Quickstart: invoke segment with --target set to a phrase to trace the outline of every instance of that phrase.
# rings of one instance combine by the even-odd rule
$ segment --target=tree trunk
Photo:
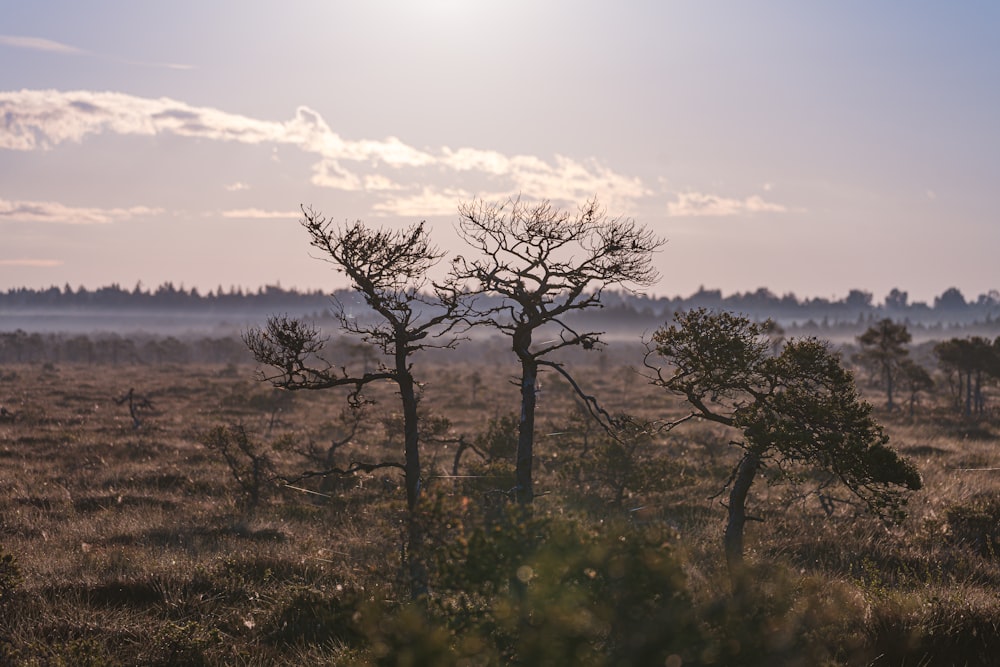
[[[963,384],[962,373],[960,370],[956,372],[958,377],[957,382],[957,396],[955,406],[956,409],[960,414],[962,410],[963,388]]]
[[[397,345],[396,356],[396,375],[404,415],[404,480],[406,489],[408,514],[407,553],[412,598],[416,599],[426,595],[428,591],[427,572],[421,556],[423,548],[423,535],[417,512],[420,492],[420,467],[417,399],[414,380],[407,366],[407,354],[404,345]]]
[[[419,498],[420,482],[419,434],[418,427],[417,404],[413,380],[406,372],[400,379],[399,384],[404,420],[404,455],[405,481],[408,509],[412,511],[417,505]]]
[[[755,451],[748,450],[739,464],[733,483],[729,498],[728,519],[724,536],[724,545],[727,564],[734,592],[738,591],[742,580],[744,561],[744,528],[746,520],[746,501],[748,493],[760,465],[760,457]]]
[[[522,402],[516,458],[516,496],[519,504],[526,505],[533,503],[533,483],[532,479],[534,418],[536,403],[537,364],[532,358],[525,356],[522,360],[521,398]]]
[[[424,535],[417,511],[410,511],[408,518],[407,551],[407,560],[410,582],[411,600],[425,599],[429,592],[429,588],[427,568],[423,558]]]
[[[885,374],[887,391],[887,407],[889,412],[892,412],[894,408],[893,399],[893,370],[891,364],[886,366]]]
[[[966,393],[965,412],[965,416],[969,417],[972,413],[972,372],[968,371],[966,374]]]

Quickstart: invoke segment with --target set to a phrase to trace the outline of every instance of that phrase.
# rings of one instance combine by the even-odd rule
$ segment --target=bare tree
[[[520,504],[533,502],[532,466],[537,382],[539,367],[549,367],[565,377],[595,417],[611,422],[594,397],[586,395],[563,365],[549,357],[560,349],[576,346],[589,350],[600,348],[602,332],[576,330],[566,317],[578,311],[601,307],[602,290],[613,285],[650,285],[659,278],[652,265],[652,254],[665,242],[628,217],[609,218],[594,200],[585,203],[576,214],[558,210],[546,201],[533,205],[516,198],[502,203],[475,202],[460,206],[459,234],[478,256],[471,259],[456,257],[453,261],[453,275],[477,293],[496,297],[492,305],[477,308],[479,321],[511,337],[512,348],[521,365],[521,406],[516,464],[516,497]],[[534,337],[545,328],[545,336],[540,342]]]
[[[216,427],[201,437],[202,444],[211,450],[217,452],[226,464],[241,493],[241,498],[237,504],[247,521],[251,519],[276,479],[274,464],[260,444],[255,441],[242,423],[236,423],[226,427]]]
[[[350,387],[349,402],[363,402],[363,388],[372,381],[390,380],[398,386],[404,425],[404,464],[395,463],[353,464],[346,471],[355,472],[384,467],[403,468],[411,528],[409,537],[411,576],[415,596],[426,590],[426,580],[415,554],[421,541],[415,515],[421,487],[418,415],[419,387],[412,373],[412,355],[421,349],[454,347],[459,339],[456,328],[462,323],[463,302],[458,291],[449,284],[433,284],[426,274],[444,255],[430,243],[424,222],[396,231],[373,229],[359,221],[337,226],[308,207],[303,207],[303,226],[310,235],[311,245],[322,252],[321,258],[345,274],[376,316],[372,318],[353,317],[338,301],[336,311],[342,329],[374,346],[390,359],[376,370],[352,374],[328,361],[324,355],[325,341],[314,327],[286,317],[272,317],[265,328],[248,330],[243,337],[258,362],[272,369],[261,373],[261,378],[288,390],[314,390],[342,387]],[[343,473],[334,469],[307,475]]]
[[[119,397],[113,398],[113,401],[118,405],[128,404],[133,430],[138,430],[142,424],[140,416],[140,412],[144,410],[152,410],[153,404],[148,397],[139,396],[135,394],[133,387],[128,392]]]

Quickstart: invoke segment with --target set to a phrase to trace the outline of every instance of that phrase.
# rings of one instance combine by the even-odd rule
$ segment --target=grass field
[[[801,484],[759,481],[751,493],[747,548],[756,583],[753,593],[736,600],[730,594],[720,544],[725,512],[718,496],[737,458],[728,433],[698,422],[615,449],[581,414],[564,381],[543,375],[537,444],[537,499],[532,517],[513,517],[500,500],[510,484],[509,429],[519,399],[504,345],[480,342],[472,352],[419,359],[414,374],[426,385],[421,408],[450,422],[423,446],[424,516],[432,594],[422,605],[410,605],[404,572],[405,494],[396,471],[302,479],[293,487],[261,482],[262,501],[254,508],[221,455],[203,444],[212,429],[243,424],[254,449],[284,479],[331,464],[402,459],[397,403],[390,387],[378,387],[352,439],[342,396],[335,392],[281,393],[255,381],[251,365],[19,365],[0,368],[0,402],[10,413],[0,419],[0,556],[0,650],[0,663],[35,665],[505,664],[703,664],[986,665],[1000,653],[1000,460],[996,421],[966,421],[952,414],[946,396],[930,397],[916,416],[879,414],[896,447],[919,466],[926,488],[912,497],[906,522],[890,527],[864,513],[846,493],[801,469]],[[639,376],[640,350],[625,346],[570,361],[581,382],[610,408],[653,419],[678,413],[682,406]],[[151,401],[135,429],[127,405],[114,402],[130,389]],[[460,436],[493,459],[467,449],[453,475]]]

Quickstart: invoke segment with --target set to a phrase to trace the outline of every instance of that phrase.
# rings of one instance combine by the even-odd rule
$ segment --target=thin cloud
[[[166,63],[126,60],[119,60],[122,62],[131,65],[143,67],[159,68],[185,71],[198,69],[193,65],[177,63]]]
[[[637,177],[630,177],[618,174],[594,160],[581,162],[557,155],[553,164],[532,156],[517,156],[513,158],[511,175],[515,183],[515,192],[534,199],[548,199],[565,202],[576,202],[593,197],[599,193],[603,204],[612,210],[627,213],[632,201],[652,194]]]
[[[300,211],[271,211],[254,208],[249,208],[245,209],[237,209],[222,211],[222,218],[233,219],[297,219],[301,217]]]
[[[234,183],[224,186],[226,191],[235,192],[249,190],[250,186],[243,182],[234,182]]]
[[[0,127],[0,149],[26,151],[47,150],[66,142],[80,142],[89,137],[104,134],[147,136],[166,134],[224,142],[289,146],[316,156],[311,179],[313,185],[346,191],[364,191],[382,200],[378,211],[403,210],[403,201],[426,202],[428,211],[441,209],[438,199],[449,191],[424,192],[424,185],[446,171],[463,180],[455,191],[488,191],[560,202],[576,202],[599,194],[605,206],[626,213],[635,200],[653,194],[639,178],[620,174],[594,159],[578,160],[559,155],[549,160],[529,155],[506,155],[496,151],[471,148],[420,150],[397,138],[348,140],[333,131],[318,112],[303,106],[287,121],[262,120],[207,107],[198,107],[168,98],[151,99],[113,92],[24,90],[0,92],[0,116],[6,120]],[[457,200],[450,203],[453,212]]]
[[[678,193],[676,201],[668,202],[667,207],[668,215],[672,217],[722,217],[735,216],[758,213],[783,213],[788,212],[788,208],[783,205],[766,201],[758,195],[750,196],[744,199],[729,198],[711,194],[692,192]]]
[[[369,192],[378,191],[389,191],[398,190],[403,187],[394,182],[383,175],[379,174],[370,174],[365,176],[364,185],[364,190]]]
[[[68,54],[86,54],[87,52],[75,47],[51,40],[43,38],[27,36],[4,35],[0,35],[0,45],[15,48],[46,52]]]
[[[18,258],[20,259],[0,259],[0,266],[23,267],[46,268],[60,266],[64,265],[64,261],[55,259]]]
[[[163,209],[140,206],[128,208],[105,208],[71,207],[57,202],[13,201],[0,199],[0,221],[67,224],[78,225],[107,224],[137,217],[146,217],[161,214]]]
[[[421,192],[412,195],[390,198],[374,205],[373,210],[377,213],[407,217],[434,216],[444,216],[456,214],[460,202],[469,200],[473,198],[472,194],[463,190],[446,188],[441,190],[425,186]]]
[[[593,159],[582,162],[557,154],[551,163],[534,156],[520,155],[509,157],[495,151],[487,151],[470,148],[462,148],[454,151],[446,147],[443,152],[441,163],[458,172],[472,171],[497,176],[508,176],[513,182],[513,187],[504,195],[517,194],[533,199],[546,199],[574,202],[601,194],[609,208],[616,210],[627,208],[630,202],[652,194],[639,178],[618,174]]]
[[[192,65],[173,63],[160,63],[130,60],[96,53],[44,38],[31,36],[0,35],[0,46],[67,55],[73,55],[88,56],[136,66],[172,69],[179,70],[187,70],[196,69]]]

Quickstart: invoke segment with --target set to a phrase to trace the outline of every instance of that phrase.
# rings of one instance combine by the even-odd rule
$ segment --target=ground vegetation
[[[400,435],[385,433],[397,398],[390,384],[371,386],[374,405],[360,427],[321,391],[281,395],[254,380],[252,364],[8,364],[0,368],[0,403],[11,417],[0,421],[0,662],[31,665],[563,664],[571,654],[576,664],[737,665],[988,665],[998,651],[1000,484],[996,470],[1000,421],[993,412],[966,417],[954,410],[943,371],[930,367],[936,386],[924,393],[917,413],[874,411],[894,447],[915,464],[924,481],[901,524],[883,524],[848,494],[771,479],[755,488],[753,514],[764,519],[745,535],[745,558],[754,584],[740,596],[732,595],[720,536],[728,513],[716,493],[742,455],[725,426],[701,419],[641,441],[630,451],[600,454],[604,432],[584,419],[571,387],[553,377],[539,410],[538,491],[531,516],[522,516],[493,491],[503,485],[471,450],[452,471],[459,436],[502,459],[510,453],[507,406],[518,403],[519,389],[508,382],[507,345],[482,339],[457,356],[429,353],[422,405],[450,418],[448,433],[426,448],[424,511],[431,587],[426,605],[413,607],[401,549],[406,539],[406,491],[400,469],[267,486],[248,516],[245,493],[222,457],[202,441],[218,427],[240,422],[279,477],[298,470],[335,440],[337,465],[397,456]],[[599,356],[581,353],[573,368],[611,409],[654,419],[679,419],[690,412],[689,403],[639,379],[634,369],[643,356],[641,344],[612,342]],[[152,400],[139,430],[115,399],[131,389]],[[576,463],[583,454],[607,465],[620,460],[622,485]],[[658,466],[666,473],[652,485],[628,475]],[[474,373],[481,378],[480,396],[473,400],[468,388]],[[511,594],[511,577],[526,580],[523,594]],[[997,388],[986,383],[981,390],[991,399]]]

